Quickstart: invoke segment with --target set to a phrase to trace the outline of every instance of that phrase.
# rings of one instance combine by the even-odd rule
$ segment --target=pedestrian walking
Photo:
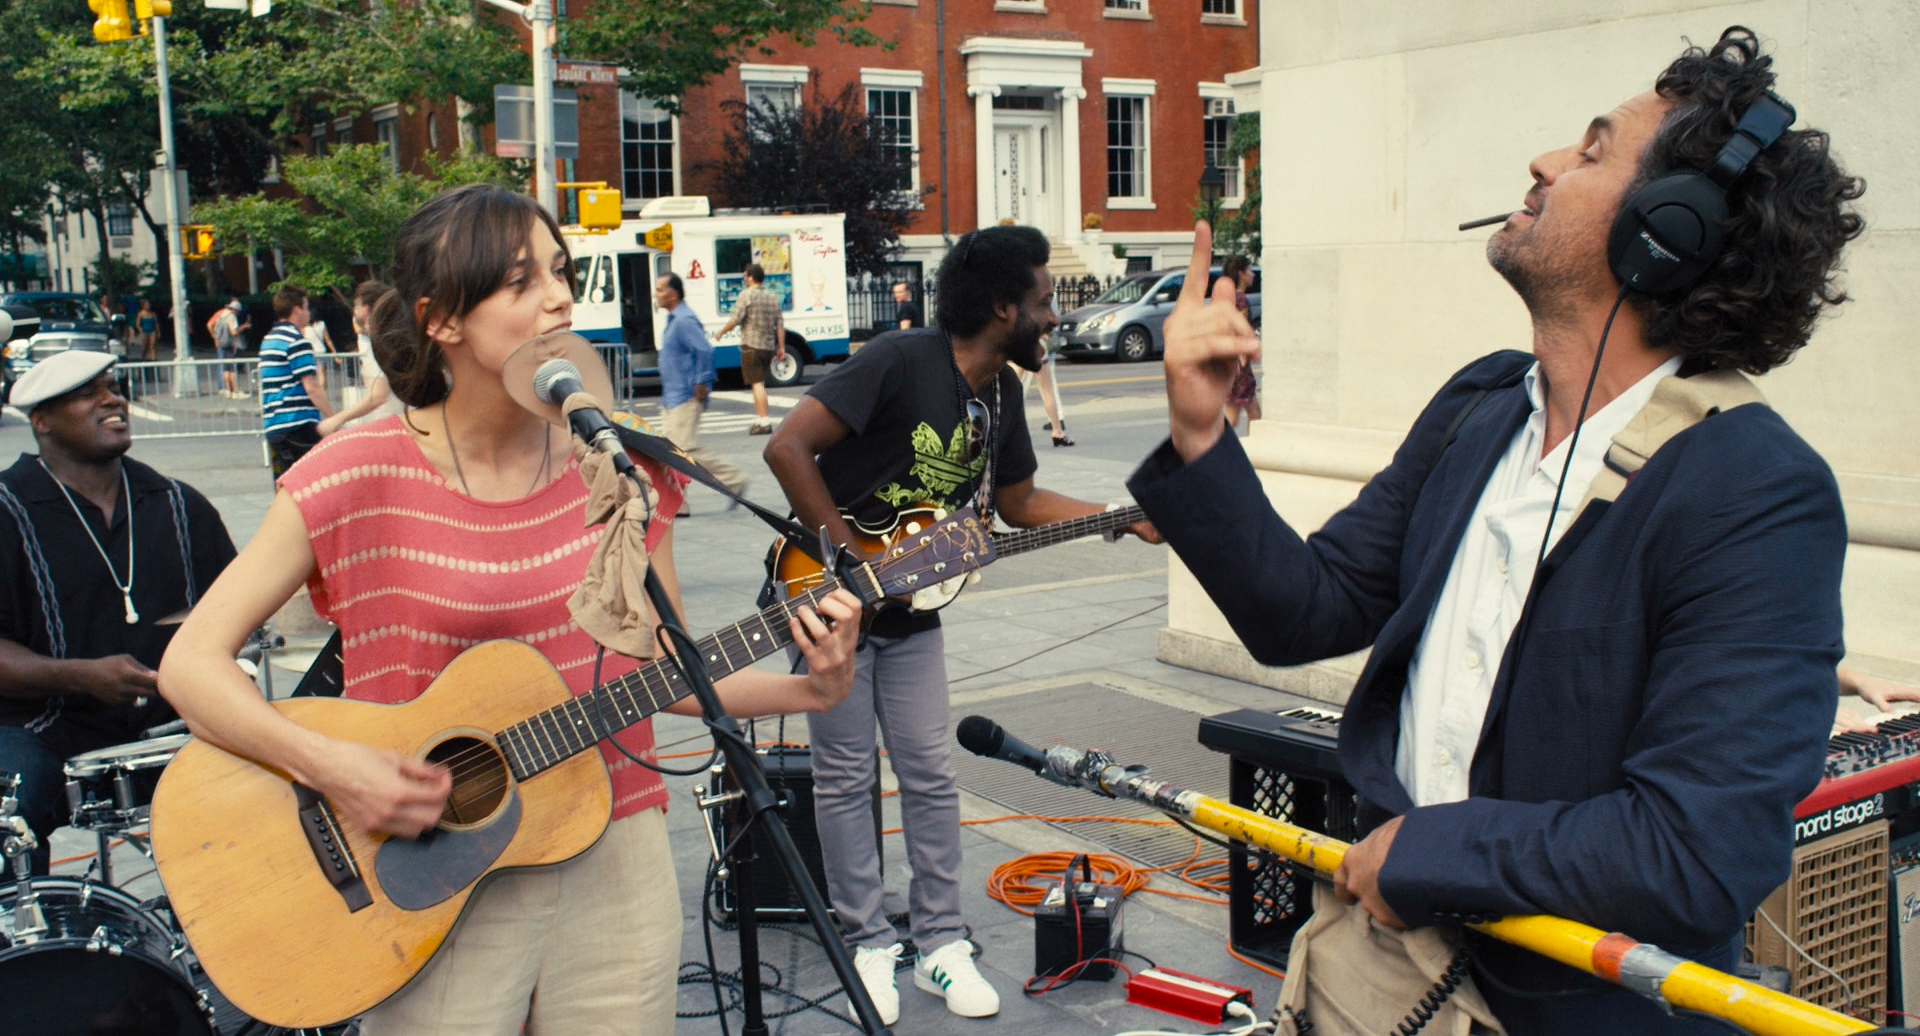
[[[156,359],[158,336],[158,319],[150,300],[142,299],[136,318],[137,331],[140,339],[143,358],[150,361]]]
[[[744,493],[749,480],[745,472],[720,455],[699,445],[699,427],[715,377],[711,346],[700,320],[684,297],[684,283],[678,274],[668,272],[657,279],[654,292],[655,304],[668,313],[659,359],[666,437],[736,493]]]
[[[229,302],[215,313],[208,322],[207,328],[214,342],[217,356],[222,360],[232,360],[245,346],[243,333],[250,325],[250,317],[244,316],[242,304],[237,297],[230,297]],[[249,394],[238,387],[238,365],[230,362],[221,364],[220,371],[223,385],[222,396],[229,398],[244,398]]]
[[[756,418],[748,434],[757,435],[771,434],[774,422],[770,418],[765,384],[770,363],[785,358],[783,304],[779,296],[764,286],[765,272],[759,263],[747,265],[745,272],[747,287],[739,293],[733,313],[714,338],[722,338],[736,326],[741,327],[741,373],[752,390]]]
[[[310,311],[306,290],[294,285],[284,285],[274,295],[273,305],[278,321],[261,342],[259,371],[264,426],[275,481],[321,440],[320,422],[334,412],[319,378],[313,344],[304,332],[309,323]]]

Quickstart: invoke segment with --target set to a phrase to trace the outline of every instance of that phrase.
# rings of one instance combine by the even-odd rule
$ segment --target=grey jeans
[[[900,939],[883,907],[884,884],[872,815],[872,788],[877,776],[876,726],[886,741],[889,763],[897,779],[908,859],[912,872],[908,895],[913,939],[922,954],[963,937],[959,882],[962,858],[958,793],[949,757],[951,740],[943,631],[937,628],[903,637],[870,637],[858,653],[855,681],[848,697],[829,712],[809,714],[816,825],[821,844],[832,849],[823,855],[830,899],[850,945],[882,948]]]

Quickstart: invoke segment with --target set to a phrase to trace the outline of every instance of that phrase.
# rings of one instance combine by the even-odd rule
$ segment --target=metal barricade
[[[129,403],[129,423],[135,439],[181,438],[232,435],[261,435],[261,415],[256,376],[257,358],[238,358],[222,360],[124,362],[117,365]],[[238,395],[227,395],[225,372],[232,371]]]
[[[635,394],[632,383],[632,366],[630,352],[624,343],[595,342],[594,345],[605,365],[613,385],[615,398],[611,402],[619,409],[634,410]]]

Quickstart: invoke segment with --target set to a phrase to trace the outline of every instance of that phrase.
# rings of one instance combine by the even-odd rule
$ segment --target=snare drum
[[[148,823],[151,798],[162,770],[189,739],[190,734],[178,734],[100,749],[77,756],[66,763],[67,791],[73,827],[110,835],[119,835]]]
[[[210,1036],[214,1032],[202,997],[197,993],[180,958],[185,946],[169,927],[127,895],[110,887],[70,878],[39,878],[31,882],[47,927],[40,933],[19,933],[18,886],[0,887],[0,1029],[39,1036],[86,1036],[103,1032],[131,1036]]]

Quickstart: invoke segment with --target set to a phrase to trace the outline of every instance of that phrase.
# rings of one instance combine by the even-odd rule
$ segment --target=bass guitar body
[[[155,793],[152,848],[174,910],[209,977],[243,1012],[292,1029],[341,1022],[402,989],[438,950],[482,879],[500,870],[561,862],[591,847],[607,827],[612,799],[608,772],[597,750],[577,754],[519,783],[492,733],[573,698],[564,680],[539,651],[516,640],[478,644],[461,655],[414,701],[396,706],[326,698],[292,698],[273,705],[310,730],[447,764],[454,785],[443,824],[418,840],[394,839],[362,830],[286,775],[194,738],[167,767]]]
[[[855,542],[849,545],[869,556],[880,556],[899,546],[902,541],[926,530],[948,515],[944,509],[930,503],[913,504],[898,512],[891,523],[883,527],[867,526],[844,514],[854,534]],[[826,579],[826,571],[823,564],[783,539],[776,542],[772,565],[773,578],[784,590],[784,597],[788,599],[811,590]],[[943,607],[957,597],[963,587],[967,575],[961,574],[948,579],[928,582],[911,593],[908,606],[915,611],[930,611]]]

